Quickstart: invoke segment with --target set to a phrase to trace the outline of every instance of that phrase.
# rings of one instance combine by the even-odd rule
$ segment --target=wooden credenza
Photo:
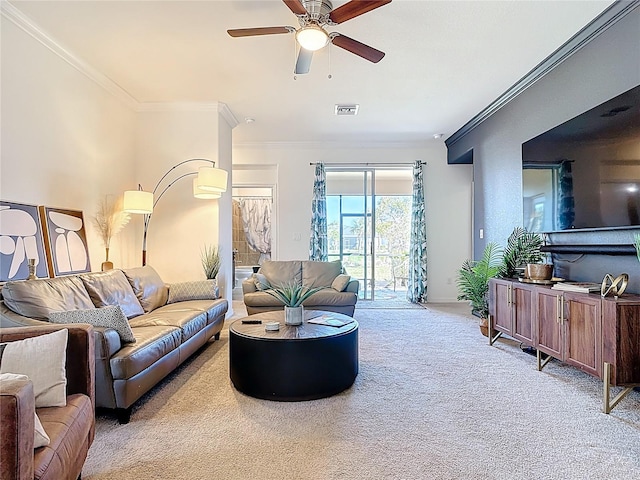
[[[617,299],[610,297],[603,298],[599,295],[568,292],[553,289],[549,286],[525,283],[509,279],[491,279],[489,285],[489,338],[492,345],[503,333],[537,350],[537,366],[540,371],[553,358],[561,360],[603,380],[604,398],[604,412],[608,413],[635,386],[640,385],[640,296],[625,295]],[[615,398],[611,399],[611,386],[624,387]]]

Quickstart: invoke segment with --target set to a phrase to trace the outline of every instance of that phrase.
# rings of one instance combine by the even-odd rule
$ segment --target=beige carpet
[[[310,402],[284,403],[253,399],[233,390],[228,377],[228,331],[224,329],[221,341],[210,344],[138,403],[129,425],[119,425],[112,417],[98,417],[97,434],[83,472],[83,479],[137,480],[148,479],[242,479],[246,480],[315,479],[635,479],[640,478],[640,392],[633,392],[609,416],[601,413],[601,381],[554,361],[542,373],[535,369],[535,358],[521,352],[515,342],[503,341],[490,348],[472,318],[454,313],[461,307],[432,306],[418,310],[358,310],[355,315],[360,324],[360,373],[353,387],[339,396]]]

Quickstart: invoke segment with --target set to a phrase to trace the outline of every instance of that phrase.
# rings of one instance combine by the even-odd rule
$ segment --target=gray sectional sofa
[[[359,281],[352,279],[345,274],[341,262],[296,261],[265,261],[256,274],[244,280],[242,284],[243,292],[243,299],[249,315],[265,312],[285,309],[281,302],[264,291],[271,286],[278,286],[293,283],[310,287],[325,287],[304,301],[305,308],[341,313],[353,317],[358,296]]]
[[[218,298],[218,291],[214,284],[206,281],[166,285],[151,266],[36,280],[8,282],[2,287],[0,307],[0,327],[12,327],[48,324],[53,319],[60,324],[65,322],[65,314],[69,313],[69,322],[83,322],[87,314],[98,318],[113,309],[127,318],[117,326],[97,326],[94,321],[95,349],[96,406],[115,410],[121,423],[129,422],[132,404],[212,338],[218,339],[228,307],[227,300]],[[129,338],[132,332],[135,342],[126,342]]]

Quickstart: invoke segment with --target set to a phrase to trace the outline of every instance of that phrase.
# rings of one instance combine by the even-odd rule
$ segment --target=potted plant
[[[109,259],[110,239],[117,234],[130,220],[130,215],[122,210],[122,199],[118,200],[112,200],[106,195],[100,202],[96,213],[93,218],[94,224],[99,234],[105,248],[105,260],[101,266],[101,270],[104,271],[113,269],[113,264]]]
[[[285,319],[285,325],[298,325],[302,324],[303,314],[303,308],[302,303],[312,295],[326,287],[308,287],[292,282],[277,286],[273,286],[269,289],[263,291],[284,303]]]
[[[222,257],[221,259],[220,249],[218,246],[210,245],[205,245],[201,252],[201,259],[202,265],[205,275],[207,279],[215,279],[219,273]]]
[[[503,255],[503,266],[498,274],[503,277],[508,278],[517,276],[518,270],[528,264],[542,263],[544,256],[541,250],[542,244],[542,240],[539,234],[527,231],[524,227],[515,227],[508,239]]]
[[[486,245],[481,259],[477,261],[465,260],[458,272],[457,285],[459,291],[458,300],[464,300],[469,301],[472,310],[472,314],[480,318],[480,329],[483,335],[488,336],[488,317],[489,313],[488,298],[489,279],[497,276],[500,272],[503,266],[503,256],[502,248],[497,244],[492,242]]]

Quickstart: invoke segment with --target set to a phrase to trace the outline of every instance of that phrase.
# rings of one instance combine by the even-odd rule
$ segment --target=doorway
[[[412,188],[412,173],[410,168],[390,168],[342,169],[326,168],[328,254],[329,260],[341,260],[346,272],[360,282],[359,295],[360,300],[405,300],[407,288]]]

